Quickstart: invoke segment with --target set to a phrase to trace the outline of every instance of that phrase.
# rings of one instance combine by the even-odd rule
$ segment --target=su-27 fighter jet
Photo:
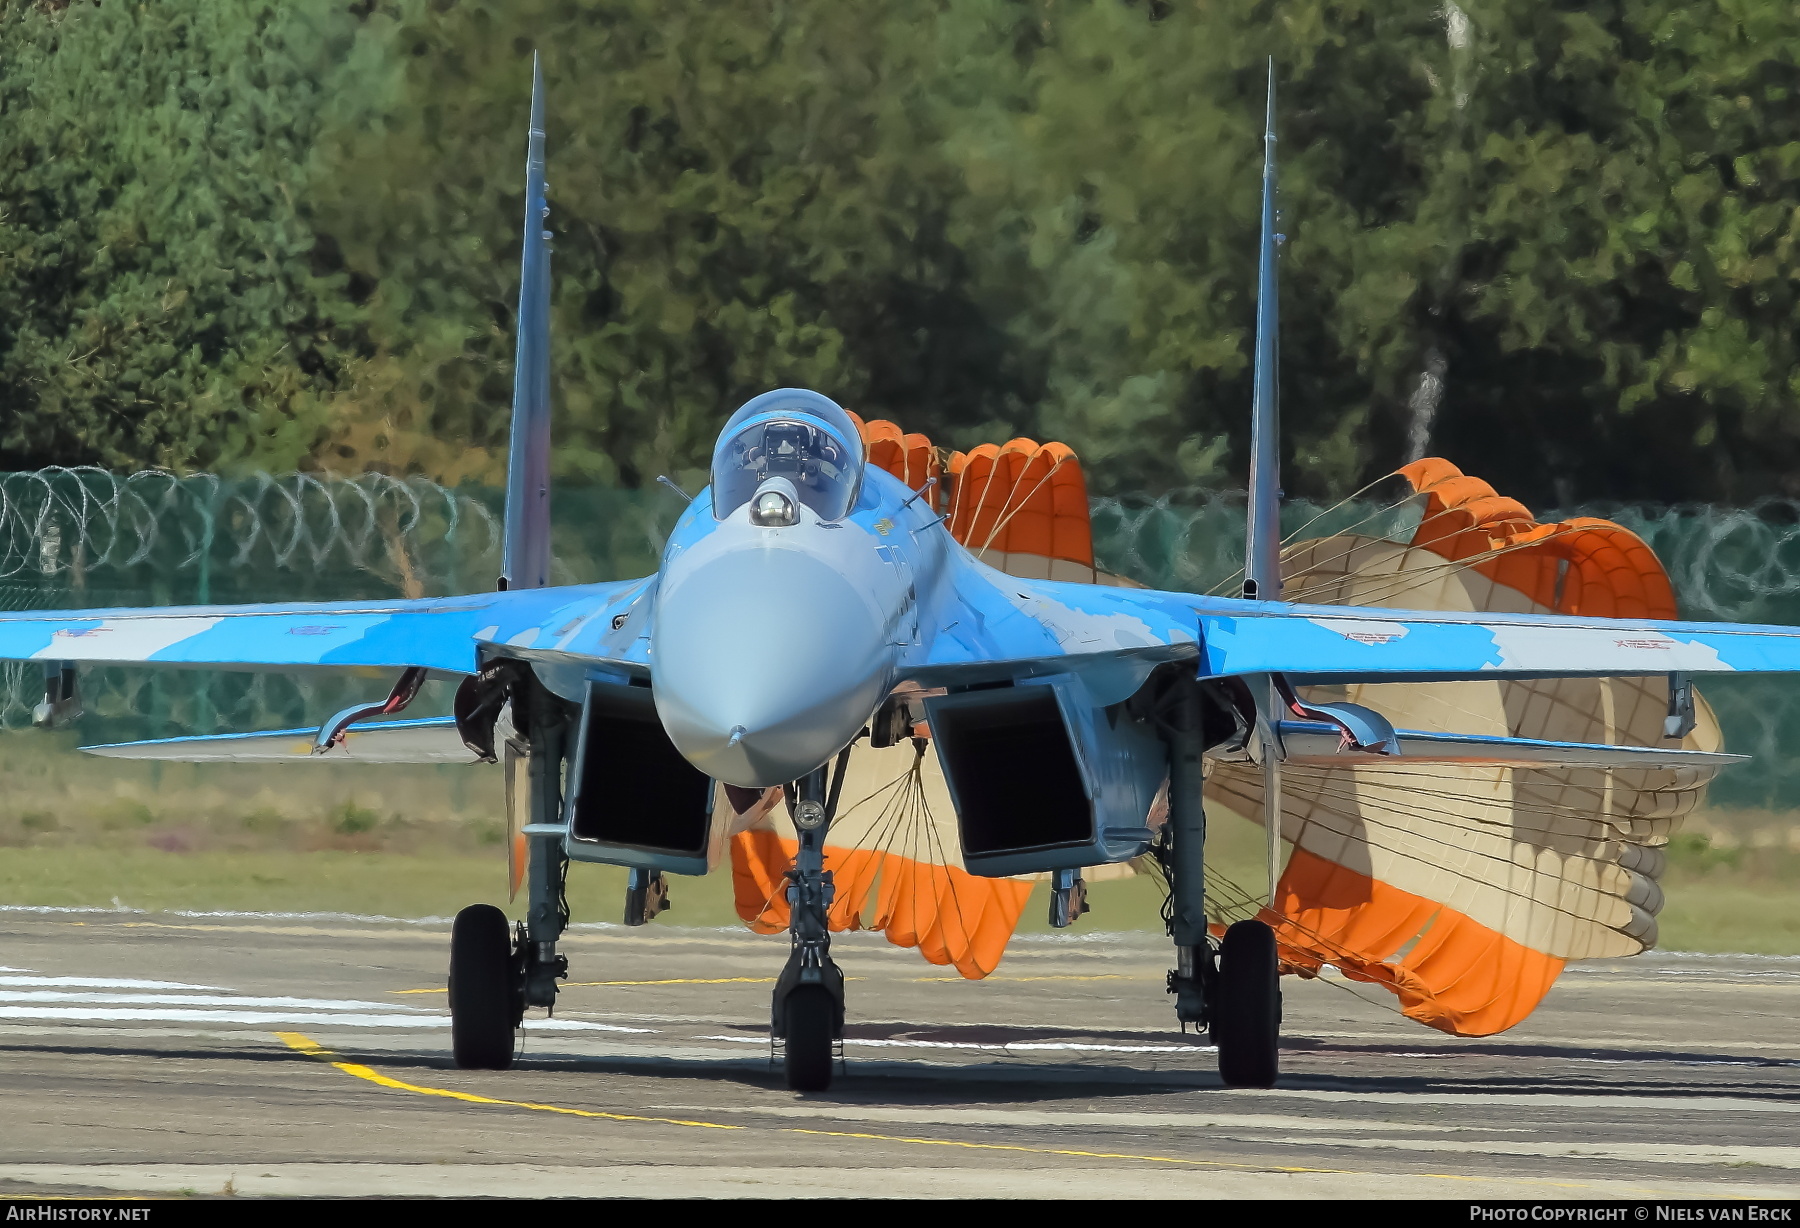
[[[850,871],[829,872],[826,853],[850,761],[889,750],[936,756],[964,883],[1048,873],[1055,921],[1081,911],[1081,870],[1153,855],[1167,874],[1176,1017],[1210,1030],[1226,1084],[1265,1087],[1276,1081],[1281,1003],[1276,932],[1260,918],[1210,928],[1204,885],[1203,767],[1209,760],[1261,781],[1273,890],[1284,764],[1439,764],[1709,772],[1734,757],[1673,745],[1632,746],[1400,729],[1368,705],[1305,699],[1332,685],[1577,678],[1670,679],[1675,724],[1690,707],[1689,675],[1800,670],[1800,629],[1281,602],[1277,528],[1275,111],[1271,74],[1261,223],[1248,559],[1240,599],[1006,575],[952,539],[934,497],[869,461],[858,424],[826,395],[788,388],[757,396],[728,417],[713,454],[711,480],[678,519],[656,575],[613,583],[549,586],[549,267],[541,75],[534,73],[503,575],[498,591],[435,599],[0,614],[0,658],[43,662],[47,678],[41,724],[72,711],[80,665],[255,669],[393,669],[399,676],[388,701],[339,713],[321,728],[95,747],[113,755],[191,760],[287,758],[300,732],[307,753],[366,761],[504,759],[523,844],[528,908],[515,933],[493,905],[467,907],[453,925],[449,976],[455,1061],[466,1067],[507,1067],[525,1009],[552,1006],[565,971],[563,881],[571,859],[630,867],[625,920],[641,924],[666,892],[664,874],[703,874],[716,867],[736,821],[759,805],[786,813],[793,834],[770,899],[792,937],[772,998],[772,1026],[792,1088],[826,1088],[846,1015],[845,981],[831,954],[832,909]],[[392,721],[430,676],[460,679],[454,718]]]

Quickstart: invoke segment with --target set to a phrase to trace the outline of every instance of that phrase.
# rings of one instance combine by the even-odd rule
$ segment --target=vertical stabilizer
[[[509,449],[501,589],[543,588],[549,581],[550,545],[550,418],[549,383],[550,233],[547,228],[543,83],[540,64],[534,53],[523,234],[521,283],[517,322],[515,378]]]
[[[1244,596],[1259,599],[1279,599],[1280,593],[1279,549],[1280,545],[1279,510],[1280,501],[1278,383],[1278,248],[1276,194],[1275,79],[1272,58],[1268,78],[1254,361],[1253,415]]]
[[[1278,328],[1278,246],[1276,196],[1275,75],[1271,57],[1265,119],[1265,151],[1258,273],[1252,436],[1244,594],[1245,598],[1277,601],[1281,596],[1279,507],[1281,499],[1279,465]],[[1282,791],[1280,766],[1282,754],[1277,725],[1282,705],[1273,679],[1256,684],[1263,783],[1268,899],[1274,907],[1281,868]]]

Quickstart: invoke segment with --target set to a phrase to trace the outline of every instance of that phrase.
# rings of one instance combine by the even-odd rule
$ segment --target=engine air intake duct
[[[958,817],[964,865],[971,873],[998,876],[1100,864],[1139,855],[1152,835],[1144,826],[1148,805],[1165,769],[1161,745],[1138,731],[1109,721],[1076,678],[1056,676],[926,698],[929,727]]]
[[[931,728],[956,799],[965,856],[1084,844],[1093,839],[1093,814],[1081,771],[1053,689],[1045,687],[1009,687],[946,697],[932,705]]]
[[[663,731],[650,688],[590,679],[585,699],[567,801],[568,851],[571,858],[690,874],[704,874],[720,857],[724,836],[713,816],[714,783],[685,760]]]

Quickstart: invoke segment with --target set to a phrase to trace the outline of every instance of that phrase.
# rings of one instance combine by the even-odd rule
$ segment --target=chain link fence
[[[420,478],[299,474],[231,479],[152,472],[116,475],[91,468],[0,474],[0,608],[17,610],[443,595],[491,588],[500,566],[502,492],[486,488],[451,488]],[[1685,617],[1800,625],[1800,501],[1768,500],[1747,508],[1598,506],[1545,514],[1545,520],[1586,513],[1617,520],[1645,538],[1668,566]],[[91,742],[314,724],[340,707],[384,694],[390,680],[334,675],[98,668],[83,671],[82,739]],[[1093,499],[1094,546],[1101,566],[1160,588],[1199,592],[1229,590],[1242,563],[1245,505],[1242,492],[1184,491],[1153,499]],[[634,490],[564,487],[554,491],[554,580],[570,583],[648,574],[683,504],[663,487]],[[1712,793],[1721,805],[1776,809],[1800,807],[1800,701],[1787,678],[1711,679],[1703,689],[1718,711],[1731,749],[1753,754],[1756,761],[1723,774]],[[1417,521],[1417,504],[1363,500],[1328,508],[1297,501],[1283,507],[1283,532],[1310,537],[1350,531],[1405,539]],[[0,666],[0,729],[25,727],[43,688],[40,666],[13,663]],[[449,687],[433,683],[412,710],[421,714],[448,711]]]

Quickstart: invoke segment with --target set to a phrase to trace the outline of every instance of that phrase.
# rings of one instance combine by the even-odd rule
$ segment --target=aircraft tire
[[[1219,1073],[1227,1087],[1273,1087],[1278,1076],[1281,1003],[1277,952],[1274,931],[1258,920],[1239,921],[1228,928],[1220,949],[1220,967],[1211,1033],[1218,1050]]]
[[[454,1063],[461,1069],[508,1069],[513,1060],[515,1027],[517,1023],[511,943],[505,915],[495,905],[479,904],[462,908],[453,922],[448,990]]]
[[[785,1071],[787,1086],[793,1091],[820,1092],[828,1089],[832,1079],[834,1060],[834,1024],[836,1005],[829,991],[822,986],[804,985],[791,990],[783,1005],[785,1024]]]

